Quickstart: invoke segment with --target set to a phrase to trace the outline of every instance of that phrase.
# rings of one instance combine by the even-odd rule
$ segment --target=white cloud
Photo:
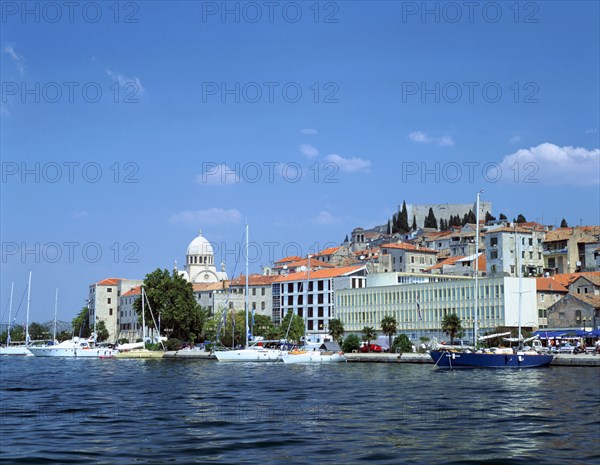
[[[526,149],[521,149],[516,152],[505,157],[500,164],[505,179],[514,179],[518,173],[520,182],[539,182],[557,185],[598,185],[600,181],[599,171],[600,167],[600,149],[589,150],[585,148],[566,146],[562,147],[549,143],[543,143],[537,146]]]
[[[114,82],[118,82],[119,86],[126,92],[128,92],[127,96],[132,99],[140,96],[144,93],[144,89],[138,77],[128,77],[116,72],[107,69],[106,72],[109,76]]]
[[[71,216],[76,219],[81,219],[89,217],[89,212],[85,210],[76,210],[71,212]]]
[[[516,144],[516,143],[520,142],[521,138],[519,135],[515,135],[509,139],[509,143],[512,145]]]
[[[309,144],[301,144],[300,147],[300,151],[306,156],[310,158],[311,158],[315,157],[319,155],[319,151],[313,146]]]
[[[321,224],[325,225],[336,224],[340,222],[339,218],[335,217],[330,213],[326,211],[321,211],[318,216],[313,219],[313,222],[317,224]]]
[[[416,131],[409,133],[408,137],[411,141],[419,143],[434,143],[440,146],[453,146],[455,143],[453,139],[449,136],[445,136],[438,138],[432,137],[423,132],[419,131]]]
[[[301,131],[300,132],[305,135],[314,135],[318,134],[318,131],[315,129],[309,128],[305,128],[307,129],[301,129]]]
[[[329,162],[333,163],[337,165],[341,171],[348,172],[360,172],[358,171],[369,172],[370,170],[371,162],[367,160],[356,157],[348,158],[344,158],[337,154],[329,154],[325,159]]]
[[[240,183],[240,179],[239,170],[233,170],[225,163],[215,164],[217,163],[208,163],[206,162],[202,164],[202,174],[196,175],[196,182],[200,184],[217,185],[224,185]]]
[[[179,212],[172,215],[169,220],[171,223],[202,224],[218,225],[227,224],[238,224],[241,220],[241,213],[236,209],[231,209],[209,208],[211,209],[197,210],[191,210]]]
[[[2,50],[2,52],[10,56],[16,68],[20,75],[23,75],[25,70],[24,61],[25,61],[24,57],[20,55],[16,52],[12,46],[6,45]]]

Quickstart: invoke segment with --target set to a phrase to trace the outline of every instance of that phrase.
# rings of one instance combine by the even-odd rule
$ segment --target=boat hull
[[[214,353],[218,361],[223,362],[277,362],[281,360],[282,353],[278,350],[264,349],[241,349],[239,350],[231,350],[215,351]]]
[[[0,355],[15,356],[31,356],[32,354],[27,346],[11,346],[7,347],[1,347],[0,350]]]
[[[119,352],[116,356],[116,358],[121,359],[158,359],[164,357],[164,352],[160,351],[152,351],[145,349],[135,349],[130,351],[124,352]]]
[[[290,352],[283,355],[282,358],[283,362],[287,364],[312,363],[339,363],[347,361],[343,353],[323,353],[320,351],[305,351],[297,353]]]
[[[527,354],[491,354],[483,353],[453,352],[442,350],[430,351],[430,355],[438,368],[447,369],[470,368],[536,368],[549,366],[553,359],[553,355]]]
[[[62,357],[85,358],[113,358],[118,352],[112,349],[98,348],[64,348],[44,347],[32,348],[29,349],[35,356],[42,357]]]

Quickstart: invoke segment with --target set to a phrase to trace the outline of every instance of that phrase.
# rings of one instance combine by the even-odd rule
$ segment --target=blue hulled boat
[[[479,353],[471,352],[457,352],[445,350],[431,350],[430,355],[438,368],[454,369],[465,368],[533,368],[549,366],[553,359],[553,355],[532,354],[521,352],[510,354]]]

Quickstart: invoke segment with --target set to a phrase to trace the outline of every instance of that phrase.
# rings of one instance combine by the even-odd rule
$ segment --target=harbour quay
[[[399,354],[391,353],[345,353],[348,362],[361,363],[398,363],[421,364],[433,364],[433,361],[428,354],[414,353],[403,353]],[[578,354],[579,355],[565,354],[559,354],[554,356],[551,366],[565,366],[596,367],[600,367],[600,355]]]

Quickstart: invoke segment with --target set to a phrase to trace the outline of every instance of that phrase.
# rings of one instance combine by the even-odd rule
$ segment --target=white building
[[[391,271],[400,272],[408,272],[412,273],[421,272],[427,268],[433,266],[437,260],[438,251],[406,243],[390,243],[381,245],[381,250],[383,254],[389,254],[391,257]]]
[[[306,271],[278,276],[272,287],[273,302],[272,311],[273,322],[278,326],[286,314],[290,311],[305,319],[308,340],[322,340],[328,334],[329,319],[338,318],[334,302],[334,291],[338,292],[342,289],[352,289],[365,287],[366,281],[366,268],[362,266],[351,266],[329,269],[321,269],[314,271]]]
[[[487,231],[485,236],[486,262],[487,276],[509,276],[514,277],[518,276],[518,268],[519,258],[515,248],[515,244],[519,245],[521,252],[521,261],[523,276],[542,276],[544,266],[543,243],[545,231],[520,227],[501,227]]]
[[[228,280],[224,263],[221,264],[221,271],[217,271],[214,261],[214,254],[212,246],[208,240],[202,236],[201,230],[198,236],[189,244],[186,254],[186,259],[185,270],[179,273],[188,281],[194,283],[211,283]]]
[[[475,311],[474,290],[474,281],[471,277],[434,282],[425,282],[409,284],[392,284],[376,285],[372,287],[337,290],[335,295],[336,317],[341,320],[347,333],[360,333],[363,327],[370,326],[381,332],[381,321],[386,315],[396,318],[399,333],[408,333],[411,339],[417,340],[419,335],[431,338],[446,339],[441,329],[442,320],[446,314],[456,313],[460,318],[467,337],[473,340],[473,328]],[[479,334],[492,331],[499,326],[518,326],[519,292],[519,279],[506,277],[502,278],[479,278],[479,303],[478,308]],[[521,323],[524,327],[538,327],[538,316],[536,298],[536,279],[524,278],[521,297],[522,313]]]
[[[120,329],[120,324],[119,320],[120,312],[120,296],[134,287],[142,284],[144,280],[113,278],[107,278],[89,286],[89,292],[88,305],[90,318],[89,321],[90,327],[93,327],[95,318],[96,322],[103,321],[109,333],[108,341],[116,341],[118,337]]]

